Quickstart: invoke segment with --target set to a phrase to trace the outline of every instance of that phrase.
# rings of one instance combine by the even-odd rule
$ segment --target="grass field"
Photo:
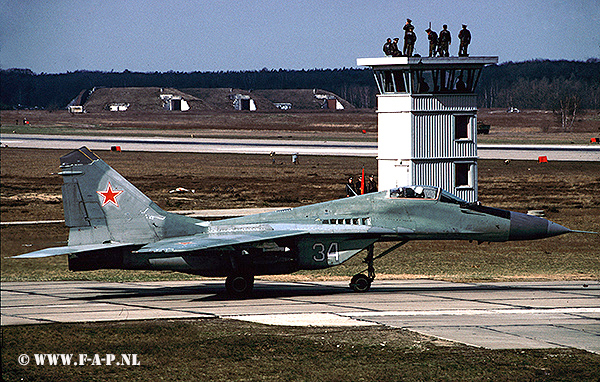
[[[356,109],[352,111],[334,112],[313,111],[307,112],[227,112],[196,112],[176,113],[160,111],[113,113],[107,111],[73,115],[64,110],[52,111],[34,110],[2,111],[0,131],[4,135],[14,132],[25,134],[60,134],[142,136],[203,137],[264,138],[274,139],[289,138],[311,140],[377,141],[377,115],[373,109]],[[478,135],[479,143],[556,144],[590,144],[590,137],[600,137],[600,110],[580,111],[571,130],[563,132],[559,117],[551,111],[539,110],[525,110],[520,113],[507,113],[505,109],[479,109],[477,119],[492,126],[488,135]],[[30,123],[25,126],[22,122],[25,117]]]
[[[307,328],[268,326],[229,320],[196,320],[122,322],[2,327],[2,375],[4,381],[98,381],[115,380],[190,381],[408,381],[597,381],[600,374],[600,356],[576,349],[530,350],[486,350],[435,339],[404,330],[379,326],[362,328]],[[28,354],[31,358],[40,353],[75,354],[75,360],[81,354],[106,356],[112,354],[137,354],[140,366],[92,366],[54,366],[20,365],[16,362],[20,354]]]
[[[352,328],[306,328],[267,326],[228,320],[167,320],[2,327],[2,377],[4,381],[49,380],[82,381],[133,380],[340,381],[344,380],[405,381],[437,380],[458,381],[504,380],[509,381],[599,381],[600,355],[572,349],[540,350],[488,350],[447,342],[403,330],[384,327]],[[363,165],[367,172],[377,172],[375,158],[302,157],[299,167],[290,165],[288,157],[278,157],[274,167],[267,156],[234,155],[97,152],[100,156],[166,210],[303,205],[341,197],[346,175],[357,175]],[[597,235],[571,234],[537,241],[483,244],[460,242],[412,242],[376,262],[377,278],[428,278],[455,281],[600,280],[600,241]],[[484,204],[523,212],[532,209],[544,209],[549,219],[573,229],[600,231],[600,162],[555,162],[540,164],[526,160],[503,165],[502,161],[479,161],[479,198]],[[2,221],[62,219],[61,180],[57,173],[58,159],[65,151],[1,148],[0,212]],[[171,272],[119,271],[69,272],[65,256],[33,260],[14,260],[6,257],[50,246],[64,245],[68,232],[61,223],[33,226],[3,226],[1,230],[1,281],[68,280],[143,281],[152,280],[190,280],[198,277]],[[17,361],[19,355],[44,353],[105,354],[137,353],[141,366],[20,366]],[[319,272],[304,272],[271,278],[305,279],[346,279],[363,268],[361,253],[344,265]],[[363,126],[367,131],[361,139],[374,139],[373,116],[367,116],[362,125],[344,129],[343,123],[322,121],[328,128],[318,133],[330,136],[355,137]],[[539,127],[533,123],[523,136],[516,135],[510,121],[502,121],[503,127],[484,139],[503,141],[539,141]],[[257,132],[187,128],[185,124],[164,134],[197,134],[246,136]],[[135,120],[111,126],[104,122],[80,127],[85,132],[119,127],[133,133],[145,127]],[[542,135],[542,141],[584,143],[590,132],[559,135]],[[177,186],[197,190],[194,194],[173,195],[167,192]],[[61,132],[68,131],[74,123],[55,117]],[[287,137],[288,131],[259,131],[262,136]],[[289,133],[293,137],[316,135],[308,131]],[[50,120],[44,129],[58,132]],[[9,129],[3,111],[3,134]],[[383,250],[387,244],[380,244],[375,250]],[[148,129],[145,134],[161,131]]]

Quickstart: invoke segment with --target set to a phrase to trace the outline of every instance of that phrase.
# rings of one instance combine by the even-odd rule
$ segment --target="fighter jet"
[[[73,271],[105,269],[152,270],[169,270],[210,277],[226,277],[226,290],[234,297],[246,297],[252,292],[255,276],[291,273],[300,270],[321,269],[339,265],[366,248],[367,271],[353,276],[349,286],[356,292],[366,292],[375,278],[374,260],[387,254],[411,240],[471,240],[481,242],[498,242],[546,238],[574,231],[542,218],[467,202],[437,187],[429,186],[410,186],[278,211],[208,222],[164,211],[88,148],[83,147],[62,157],[60,167],[64,182],[62,189],[65,223],[69,228],[68,246],[49,248],[21,255],[15,258],[34,258],[68,254],[69,269]],[[398,242],[389,249],[375,256],[372,244],[384,241]]]

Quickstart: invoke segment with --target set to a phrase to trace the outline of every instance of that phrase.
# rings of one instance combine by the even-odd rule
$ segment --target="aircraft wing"
[[[139,249],[134,253],[178,253],[221,248],[243,244],[263,242],[270,240],[293,237],[302,235],[309,234],[309,231],[301,230],[286,230],[280,231],[275,230],[271,231],[243,232],[211,234],[203,234],[166,239],[148,244]]]
[[[72,246],[65,246],[48,248],[24,254],[11,257],[13,258],[39,258],[55,256],[67,254],[73,254],[77,253],[98,251],[117,248],[122,247],[131,246],[135,244],[129,243],[107,243],[105,244],[91,244]]]
[[[353,235],[363,233],[378,235],[379,234],[399,233],[401,231],[393,231],[378,227],[364,226],[324,225],[320,224],[314,225],[292,224],[272,224],[267,227],[263,225],[247,225],[245,229],[228,231],[230,227],[216,227],[213,232],[199,234],[188,236],[165,239],[145,245],[134,253],[179,253],[221,248],[245,244],[254,244],[271,240],[317,234],[328,235],[334,234]],[[402,230],[402,233],[412,233],[412,230]]]

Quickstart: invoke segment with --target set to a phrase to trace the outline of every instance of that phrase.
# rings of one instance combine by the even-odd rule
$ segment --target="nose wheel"
[[[382,257],[388,254],[408,242],[408,240],[404,240],[391,247],[380,254],[374,257],[374,245],[372,244],[367,247],[367,255],[363,262],[367,264],[367,274],[359,273],[353,276],[350,283],[350,288],[355,292],[363,293],[368,291],[370,288],[372,283],[375,278],[374,260]]]
[[[370,289],[373,280],[371,279],[366,275],[362,274],[357,274],[351,279],[350,286],[353,291],[361,293],[366,292]]]

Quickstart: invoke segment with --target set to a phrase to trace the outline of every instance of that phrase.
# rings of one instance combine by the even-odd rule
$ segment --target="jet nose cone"
[[[509,240],[528,240],[545,238],[559,235],[570,232],[571,230],[548,220],[534,216],[516,212],[511,212],[510,225]]]
[[[565,227],[551,221],[548,221],[547,236],[550,237],[559,235],[571,232],[571,230]]]

